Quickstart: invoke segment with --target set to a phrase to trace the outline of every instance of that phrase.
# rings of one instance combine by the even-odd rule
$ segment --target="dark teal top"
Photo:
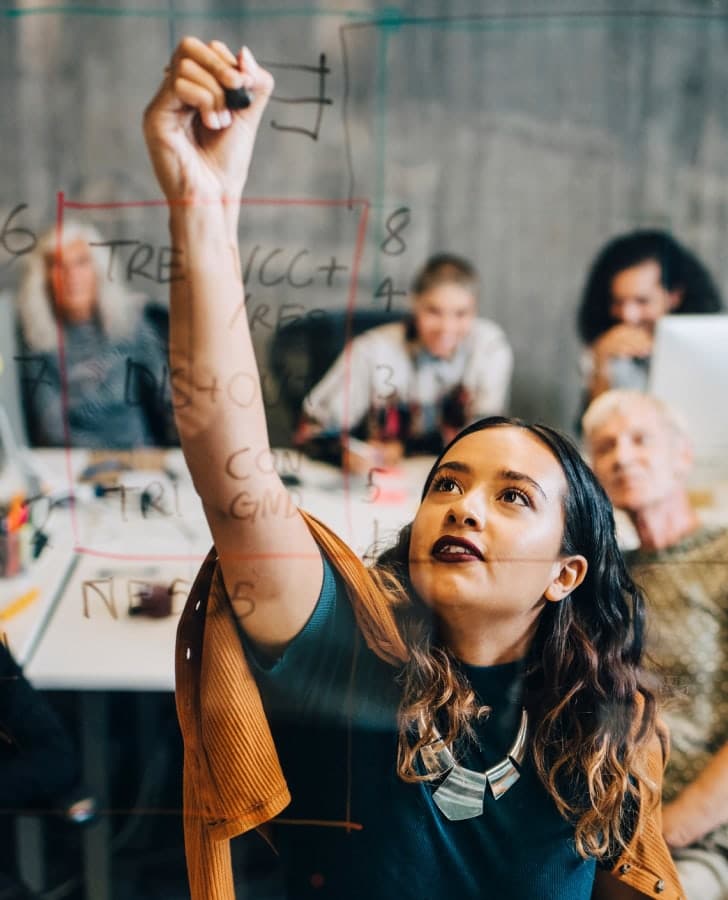
[[[595,873],[595,862],[581,860],[574,847],[572,826],[560,817],[527,756],[518,782],[497,801],[487,789],[483,815],[456,823],[445,818],[432,800],[434,787],[431,783],[406,784],[396,775],[397,713],[400,695],[396,669],[383,662],[366,648],[344,589],[327,562],[321,594],[311,619],[277,662],[267,668],[252,660],[293,802],[280,817],[301,823],[276,825],[275,840],[285,872],[289,900],[423,900],[427,898],[469,900],[589,900]],[[478,746],[463,748],[463,765],[482,770],[503,759],[515,739],[520,720],[520,667],[517,662],[489,667],[463,666],[481,701],[494,709],[486,721],[478,725]]]

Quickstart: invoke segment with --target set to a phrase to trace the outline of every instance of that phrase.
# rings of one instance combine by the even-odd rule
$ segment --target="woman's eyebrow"
[[[512,470],[501,470],[498,474],[499,480],[508,481],[525,482],[531,486],[540,493],[544,500],[548,500],[547,496],[540,484],[532,478],[524,473],[519,472]]]
[[[473,470],[472,467],[465,463],[453,460],[441,463],[433,473],[433,477],[438,474],[441,470],[445,469],[459,472],[465,474],[472,474]]]
[[[548,500],[546,493],[538,482],[528,475],[514,470],[504,469],[497,472],[497,479],[504,481],[513,481],[526,483],[533,487],[546,500]],[[473,475],[473,468],[466,463],[455,460],[445,462],[438,466],[433,475],[433,477],[438,474],[443,470],[447,470],[459,472],[470,475]]]

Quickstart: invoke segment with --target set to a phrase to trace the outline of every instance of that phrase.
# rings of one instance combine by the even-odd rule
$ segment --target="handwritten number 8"
[[[410,224],[410,211],[408,207],[400,207],[391,214],[387,219],[385,225],[388,235],[381,245],[381,250],[386,254],[390,256],[397,256],[403,254],[406,249],[406,244],[404,240],[401,236],[401,232]]]

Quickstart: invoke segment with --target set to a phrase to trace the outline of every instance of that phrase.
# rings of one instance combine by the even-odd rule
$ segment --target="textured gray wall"
[[[256,344],[263,355],[278,310],[289,316],[299,310],[346,305],[358,234],[362,244],[355,302],[363,307],[383,306],[376,287],[387,277],[401,290],[426,253],[447,248],[474,258],[482,273],[481,312],[503,324],[516,350],[512,411],[571,426],[579,394],[574,313],[586,265],[597,248],[615,232],[646,225],[669,227],[704,258],[722,287],[728,279],[728,260],[722,252],[728,221],[728,2],[530,2],[523,0],[479,3],[420,0],[395,7],[383,3],[322,5],[316,13],[289,0],[267,6],[185,0],[150,3],[89,3],[38,11],[30,0],[0,10],[0,61],[3,89],[0,149],[0,220],[25,203],[12,222],[39,233],[56,215],[58,191],[78,203],[137,203],[158,197],[139,131],[142,111],[160,78],[171,48],[185,32],[250,45],[277,77],[276,101],[269,107],[247,192],[247,198],[358,201],[341,205],[246,205],[240,233],[244,267],[254,252],[249,283]],[[97,223],[108,238],[140,240],[158,247],[166,243],[164,210],[133,206],[74,212]],[[311,286],[261,285],[258,263],[275,248],[281,248],[262,275],[270,280],[301,250],[296,277],[314,276]],[[326,54],[325,105],[284,103],[286,99],[317,97],[318,74],[280,66],[287,62],[313,67]],[[14,286],[18,260],[0,245],[0,287]],[[164,300],[167,287],[136,273],[131,285]],[[384,250],[389,216],[406,206],[389,224],[409,222]],[[312,129],[322,111],[318,140],[271,125]],[[349,268],[327,279],[323,267],[334,257]],[[284,437],[273,409],[274,441]],[[366,231],[358,232],[367,203]]]

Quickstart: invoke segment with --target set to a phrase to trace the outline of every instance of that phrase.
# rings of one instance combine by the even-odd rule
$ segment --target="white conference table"
[[[180,451],[169,451],[163,462],[164,471],[136,470],[119,475],[128,490],[123,506],[118,491],[102,498],[90,497],[87,487],[78,491],[78,500],[71,509],[54,512],[51,531],[52,554],[46,567],[42,556],[29,575],[40,588],[45,599],[37,604],[35,625],[28,632],[25,674],[38,689],[78,691],[84,780],[97,793],[100,809],[108,809],[110,771],[107,757],[108,691],[174,691],[174,646],[177,621],[193,579],[212,542],[203,514]],[[337,468],[312,461],[290,451],[276,452],[276,466],[283,475],[295,476],[299,483],[289,488],[295,503],[315,515],[343,537],[362,556],[391,542],[416,511],[422,484],[432,462],[429,458],[408,459],[397,471],[374,471],[369,479],[343,475]],[[111,900],[111,817],[104,815],[84,833],[84,861],[87,897],[97,900]],[[172,615],[161,619],[128,615],[129,597],[139,584],[177,584]],[[63,451],[43,451],[43,464],[68,482],[68,469],[75,478],[87,462],[80,452],[68,461]],[[152,483],[164,514],[154,510],[143,516],[139,504],[140,489]]]
[[[73,568],[65,571],[62,589],[27,664],[26,674],[38,688],[72,690],[174,690],[173,649],[178,616],[198,568],[213,543],[179,451],[169,453],[165,468],[177,473],[175,496],[160,474],[148,471],[123,474],[120,480],[131,487],[122,516],[119,494],[76,505],[73,544],[75,548]],[[432,461],[428,458],[409,459],[395,472],[375,472],[370,480],[344,476],[336,468],[301,458],[296,461],[296,476],[301,483],[288,489],[297,505],[315,515],[348,541],[360,556],[391,542],[399,529],[411,519],[418,504],[420,487]],[[141,584],[176,584],[173,616],[162,619],[128,615],[129,597]],[[134,488],[154,482],[163,482],[171,515],[143,517],[135,501]],[[36,571],[34,581],[50,594],[59,572],[51,566]],[[292,475],[289,454],[281,454],[283,470]],[[61,524],[67,529],[69,520],[66,513]]]
[[[48,543],[37,560],[27,570],[12,577],[0,578],[0,632],[17,661],[22,665],[27,664],[47,624],[55,604],[62,594],[67,580],[77,560],[71,527],[70,510],[58,508],[54,510],[49,525],[53,530]],[[68,467],[80,470],[86,457],[86,452],[73,451],[69,454],[58,450],[34,450],[32,454],[33,466],[42,482],[44,491],[58,495],[64,492],[69,482]],[[10,613],[8,618],[3,617],[3,611],[9,611],[14,607],[19,610]]]

